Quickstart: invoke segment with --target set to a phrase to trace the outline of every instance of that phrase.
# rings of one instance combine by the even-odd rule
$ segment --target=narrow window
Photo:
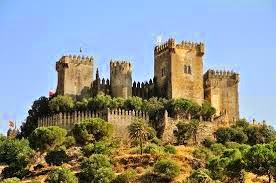
[[[192,73],[191,68],[191,66],[188,66],[188,74],[191,74]]]
[[[184,73],[187,73],[187,67],[188,66],[184,65]]]

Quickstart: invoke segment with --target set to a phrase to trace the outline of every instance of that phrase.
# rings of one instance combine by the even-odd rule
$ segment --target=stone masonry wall
[[[82,121],[86,119],[96,118],[100,118],[112,123],[112,124],[114,128],[114,137],[119,137],[123,139],[127,139],[128,134],[127,127],[132,122],[138,120],[144,120],[145,122],[149,122],[149,118],[147,113],[140,111],[127,111],[119,109],[105,109],[107,110],[99,111],[77,111],[70,113],[61,113],[50,116],[40,118],[38,121],[38,127],[58,126],[64,128],[68,130],[72,129],[76,123],[80,123]]]

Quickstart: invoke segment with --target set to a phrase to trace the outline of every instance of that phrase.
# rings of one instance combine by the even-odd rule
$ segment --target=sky
[[[123,0],[111,1],[103,0],[99,1],[87,0],[49,0],[45,1],[29,0],[0,0],[0,133],[6,133],[9,119],[16,120],[18,126],[25,119],[33,101],[41,96],[47,96],[50,89],[56,89],[57,79],[57,74],[55,70],[55,64],[62,55],[73,54],[79,54],[80,47],[84,48],[82,54],[94,57],[96,66],[100,69],[100,77],[109,77],[109,59],[118,59],[129,60],[133,65],[133,79],[137,81],[144,81],[153,77],[153,49],[157,39],[164,41],[171,37],[179,41],[185,40],[196,41],[201,41],[205,43],[204,70],[211,68],[232,70],[240,73],[240,115],[251,121],[254,117],[257,121],[265,120],[276,128],[276,61],[275,57],[276,51],[276,1],[270,0],[195,0],[191,1],[179,0],[164,1],[160,0],[142,0],[136,1]]]

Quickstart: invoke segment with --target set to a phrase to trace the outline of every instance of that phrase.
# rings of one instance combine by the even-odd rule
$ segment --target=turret
[[[111,89],[111,93],[113,97],[119,97],[128,98],[132,96],[132,66],[129,62],[125,61],[117,61],[111,60],[110,63],[110,79]]]

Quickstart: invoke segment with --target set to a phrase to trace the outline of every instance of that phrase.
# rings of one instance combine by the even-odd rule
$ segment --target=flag
[[[55,92],[52,90],[50,90],[49,93],[49,97],[51,97],[55,95]]]

